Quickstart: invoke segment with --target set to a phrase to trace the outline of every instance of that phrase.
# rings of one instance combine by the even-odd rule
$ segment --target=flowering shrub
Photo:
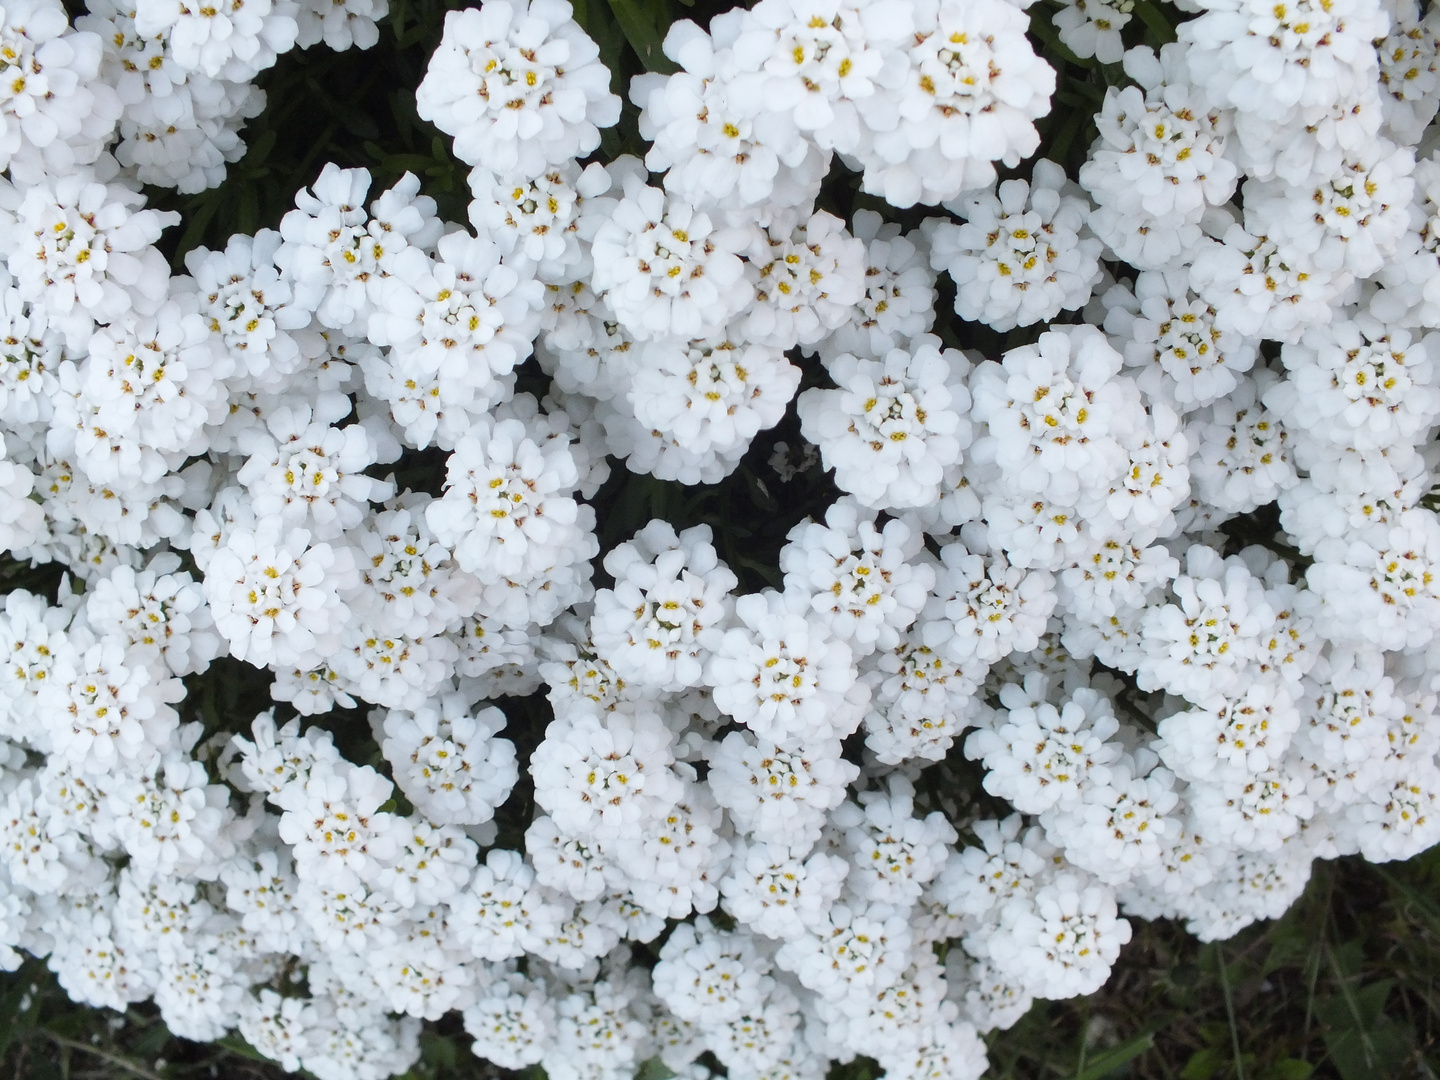
[[[480,1057],[561,1080],[623,1078],[652,1057],[682,1076],[816,1080],[832,1061],[870,1055],[894,1078],[980,1077],[986,1032],[1012,1025],[1036,999],[1089,994],[1104,984],[1135,919],[1174,917],[1207,942],[1286,911],[1321,858],[1405,859],[1440,840],[1440,522],[1433,506],[1440,344],[1440,19],[1407,0],[1187,1],[1174,40],[1127,46],[1137,8],[1165,29],[1168,8],[1081,0],[1029,15],[1008,0],[769,0],[670,28],[626,90],[645,155],[599,150],[623,112],[601,49],[564,0],[493,0],[450,14],[412,103],[468,167],[469,223],[449,220],[413,172],[378,194],[367,170],[323,163],[275,225],[184,251],[176,274],[160,246],[182,215],[150,206],[144,184],[196,195],[222,183],[265,99],[255,80],[295,46],[373,47],[384,2],[91,3],[72,25],[57,0],[31,0],[0,14],[8,92],[0,96],[0,542],[14,560],[63,569],[56,590],[11,589],[0,630],[0,968],[42,956],[75,1001],[115,1008],[152,998],[172,1031],[205,1042],[237,1031],[259,1054],[327,1080],[380,1080],[417,1060],[421,1022],[458,1011]],[[1095,59],[1093,142],[1074,176],[1038,151],[1060,64]],[[697,520],[686,498],[741,485],[787,529],[775,555],[752,520]],[[214,701],[207,669],[263,672],[264,711]]]

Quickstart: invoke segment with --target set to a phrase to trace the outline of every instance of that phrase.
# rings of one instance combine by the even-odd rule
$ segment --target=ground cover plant
[[[1433,507],[1440,157],[1431,152],[1440,17],[1409,3],[759,2],[752,9],[638,2],[187,3],[5,8],[0,250],[6,266],[0,400],[5,682],[0,685],[0,925],[6,1063],[17,1073],[412,1075],[687,1076],[1430,1075],[1436,763],[1440,529]]]

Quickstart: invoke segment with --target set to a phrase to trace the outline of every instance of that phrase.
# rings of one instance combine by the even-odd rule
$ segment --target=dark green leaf
[[[626,38],[647,71],[669,74],[679,69],[664,53],[661,46],[670,21],[662,12],[663,23],[657,23],[651,12],[647,11],[638,0],[609,0],[609,5]]]
[[[1135,0],[1135,12],[1151,32],[1152,43],[1158,46],[1175,41],[1177,36],[1174,28],[1162,11],[1149,0]]]
[[[1094,1055],[1086,1064],[1083,1070],[1075,1075],[1074,1080],[1102,1080],[1135,1058],[1152,1048],[1155,1037],[1155,1032],[1146,1032],[1102,1053]]]

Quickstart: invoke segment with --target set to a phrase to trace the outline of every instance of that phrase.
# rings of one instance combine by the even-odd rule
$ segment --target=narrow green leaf
[[[1279,1080],[1307,1080],[1314,1071],[1314,1066],[1308,1062],[1292,1058],[1287,1058],[1276,1063],[1272,1068],[1272,1074]]]
[[[1103,1053],[1096,1055],[1087,1062],[1083,1070],[1075,1075],[1074,1080],[1101,1080],[1117,1070],[1130,1061],[1152,1048],[1155,1035],[1154,1031],[1146,1031]]]
[[[230,1052],[242,1057],[259,1062],[270,1064],[272,1059],[267,1058],[252,1047],[242,1037],[231,1035],[217,1040],[217,1045]]]
[[[22,977],[17,977],[3,996],[0,996],[0,1059],[3,1059],[12,1041],[25,1029],[31,1026],[28,1015],[33,1001],[28,1002],[30,979]]]
[[[1166,18],[1163,12],[1149,0],[1136,0],[1135,11],[1151,32],[1157,43],[1162,45],[1176,41],[1177,36],[1175,29]]]
[[[1193,1053],[1180,1072],[1181,1080],[1208,1080],[1219,1072],[1224,1062],[1224,1057],[1219,1047],[1207,1046]]]
[[[609,0],[609,5],[626,38],[647,70],[664,74],[674,73],[678,68],[662,51],[664,33],[657,25],[656,20],[635,0]],[[664,12],[659,12],[665,20],[667,30],[669,21]]]
[[[1061,41],[1049,21],[1048,11],[1037,8],[1032,17],[1030,29],[1032,34],[1040,39],[1049,54],[1075,66],[1086,69],[1092,68],[1097,64],[1093,59],[1083,60],[1077,56],[1066,46]]]

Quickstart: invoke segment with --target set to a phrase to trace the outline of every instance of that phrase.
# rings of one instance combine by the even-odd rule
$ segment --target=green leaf
[[[30,991],[31,980],[23,975],[15,977],[4,994],[0,996],[0,1059],[3,1059],[11,1043],[17,1035],[33,1025],[30,1017],[35,1003]]]
[[[1274,1064],[1271,1068],[1271,1072],[1276,1080],[1306,1080],[1314,1072],[1314,1066],[1310,1063],[1302,1060],[1291,1058],[1285,1058]]]
[[[1149,0],[1136,0],[1134,9],[1156,40],[1156,44],[1163,45],[1177,40],[1177,33],[1162,11]]]
[[[1324,1034],[1326,1047],[1336,1070],[1344,1080],[1380,1080],[1401,1075],[1403,1063],[1410,1053],[1411,1040],[1407,1032],[1399,1025],[1386,1019],[1368,1032],[1351,1028],[1327,1029]]]
[[[421,1047],[422,1059],[428,1064],[450,1070],[456,1069],[461,1059],[458,1048],[452,1038],[427,1031],[421,1034]]]
[[[1207,1080],[1217,1074],[1227,1061],[1227,1056],[1219,1047],[1211,1046],[1200,1049],[1192,1054],[1179,1074],[1182,1080]]]
[[[1033,11],[1030,32],[1043,43],[1045,52],[1056,58],[1080,68],[1087,69],[1095,67],[1097,62],[1092,59],[1082,60],[1061,42],[1049,20],[1049,12],[1038,7]]]
[[[668,30],[670,19],[663,9],[654,13],[660,16],[664,23],[663,31],[652,14],[648,12],[635,0],[609,0],[609,5],[626,38],[647,70],[664,74],[675,73],[679,68],[662,52],[664,30]]]
[[[1074,1080],[1102,1080],[1135,1058],[1151,1049],[1154,1043],[1155,1031],[1146,1031],[1103,1053],[1095,1055],[1074,1078]]]
[[[256,1050],[242,1038],[236,1035],[231,1035],[217,1040],[216,1044],[229,1052],[248,1059],[268,1064],[272,1061]]]

